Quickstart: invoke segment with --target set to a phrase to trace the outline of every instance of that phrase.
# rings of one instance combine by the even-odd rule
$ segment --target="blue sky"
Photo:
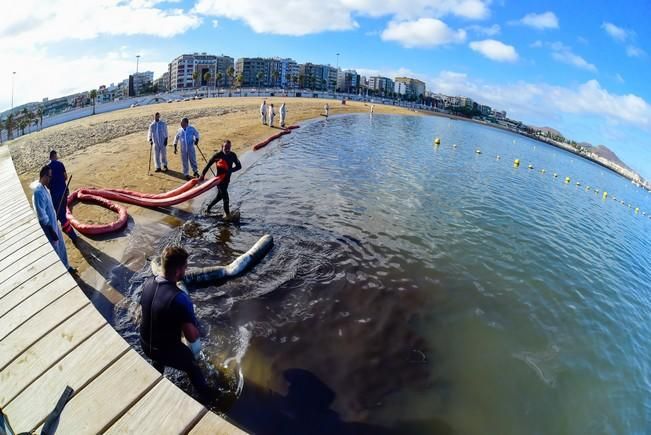
[[[361,74],[411,75],[425,80],[430,90],[457,95],[465,95],[508,112],[510,116],[538,126],[552,126],[575,140],[607,145],[643,175],[651,178],[651,85],[648,80],[651,70],[651,1],[595,2],[548,1],[524,2],[491,0],[359,0],[303,1],[199,0],[170,1],[148,0],[103,0],[99,2],[75,0],[22,0],[20,8],[9,9],[0,26],[0,48],[10,61],[0,66],[0,109],[9,108],[11,95],[11,72],[16,71],[14,105],[118,82],[135,70],[135,54],[141,54],[141,70],[150,69],[160,75],[173,57],[186,52],[202,51],[233,56],[290,56],[298,61],[336,64],[338,52],[340,67],[357,69]]]

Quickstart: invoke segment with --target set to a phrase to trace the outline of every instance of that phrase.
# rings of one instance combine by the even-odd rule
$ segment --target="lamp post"
[[[136,55],[136,61],[137,59],[136,68],[136,74],[138,73],[139,63],[139,61],[140,55]]]
[[[15,77],[16,71],[12,72],[12,80],[11,99],[11,110],[13,110],[14,104],[14,85]]]

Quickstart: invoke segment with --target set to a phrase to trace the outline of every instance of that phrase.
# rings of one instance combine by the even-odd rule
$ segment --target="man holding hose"
[[[228,186],[230,182],[231,174],[240,170],[242,166],[236,154],[230,150],[232,146],[230,140],[226,140],[222,146],[222,150],[213,155],[203,170],[200,179],[198,180],[203,181],[207,172],[213,164],[215,164],[220,160],[224,160],[226,163],[225,167],[221,165],[217,164],[217,174],[218,176],[225,172],[225,176],[222,182],[217,185],[218,192],[215,198],[208,206],[206,212],[209,213],[211,208],[221,200],[223,200],[224,212],[224,218],[228,219],[230,215],[229,204]]]

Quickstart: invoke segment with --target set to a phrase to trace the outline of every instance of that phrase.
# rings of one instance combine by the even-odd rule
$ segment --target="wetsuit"
[[[212,399],[210,390],[200,369],[196,363],[192,352],[181,340],[183,323],[191,323],[198,325],[190,298],[173,283],[160,276],[147,279],[144,283],[140,302],[142,309],[142,317],[140,327],[140,339],[143,351],[152,360],[154,368],[163,373],[166,365],[185,372],[189,377],[191,382],[203,401],[207,402]]]
[[[57,218],[61,225],[62,230],[72,239],[76,239],[76,234],[67,218],[66,213],[68,193],[66,186],[66,170],[63,163],[57,160],[51,160],[48,165],[51,169],[52,175],[50,183],[50,191]]]
[[[216,198],[208,205],[207,211],[211,211],[209,210],[222,199],[223,201],[225,215],[230,215],[229,206],[228,186],[230,182],[231,174],[240,170],[242,166],[236,154],[232,151],[227,154],[226,152],[220,151],[213,155],[202,172],[202,176],[205,176],[211,165],[215,164],[222,158],[227,164],[226,175],[223,181],[217,185],[218,192]],[[223,170],[217,164],[217,174],[220,175]]]

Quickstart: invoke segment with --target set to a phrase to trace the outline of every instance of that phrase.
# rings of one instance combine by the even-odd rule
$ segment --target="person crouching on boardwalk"
[[[203,181],[211,165],[216,164],[218,176],[226,171],[226,175],[222,182],[217,185],[217,194],[215,198],[208,206],[206,212],[209,213],[211,208],[221,200],[223,200],[224,212],[225,213],[224,217],[228,218],[230,214],[228,188],[230,181],[231,174],[240,170],[242,166],[236,154],[231,149],[232,146],[230,140],[226,140],[222,146],[222,150],[214,154],[208,162],[206,166],[203,170],[200,179],[198,180]],[[226,163],[225,167],[219,167],[222,166],[216,163],[223,159]]]
[[[32,204],[37,216],[40,225],[52,246],[63,264],[70,273],[76,271],[69,265],[67,255],[65,244],[63,240],[63,236],[57,224],[57,219],[54,207],[48,186],[50,185],[52,171],[49,166],[45,166],[40,169],[38,182],[32,183],[31,187],[33,191]]]
[[[177,144],[180,143],[181,147],[181,156],[183,172],[186,180],[190,180],[189,170],[190,165],[194,172],[193,176],[198,177],[199,176],[196,158],[195,145],[198,145],[199,139],[199,133],[193,126],[189,125],[189,121],[188,118],[183,118],[181,122],[181,127],[177,132],[174,142],[174,154],[177,154]]]
[[[209,403],[215,396],[196,361],[201,357],[201,344],[198,324],[190,297],[175,284],[183,279],[187,266],[188,253],[181,247],[169,246],[164,249],[161,257],[162,275],[148,278],[144,281],[140,302],[142,313],[140,325],[140,340],[143,352],[152,360],[153,367],[163,374],[166,367],[171,367],[186,373],[203,403]],[[182,335],[188,343],[187,347],[181,340]]]

